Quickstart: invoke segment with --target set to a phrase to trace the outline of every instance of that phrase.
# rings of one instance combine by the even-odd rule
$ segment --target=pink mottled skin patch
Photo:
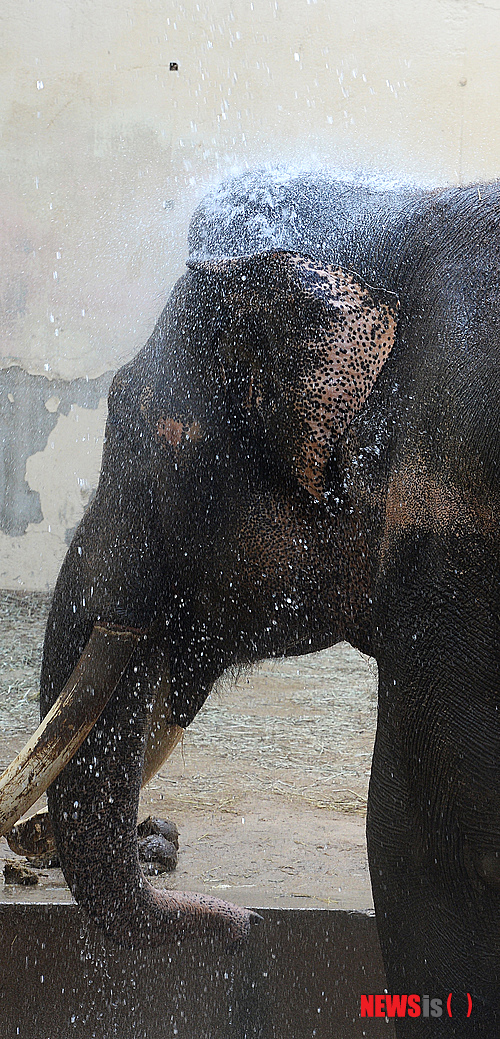
[[[183,440],[187,442],[196,442],[201,438],[202,434],[200,424],[194,419],[189,425],[179,420],[161,415],[157,422],[156,431],[157,435],[165,442],[176,448],[180,446]]]
[[[157,424],[157,435],[165,439],[170,444],[175,447],[179,446],[182,439],[184,428],[183,423],[171,418],[160,417]]]

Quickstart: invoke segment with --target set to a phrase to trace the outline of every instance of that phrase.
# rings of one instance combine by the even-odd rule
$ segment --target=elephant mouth
[[[59,696],[37,730],[0,778],[0,837],[9,831],[23,814],[35,803],[66,766],[87,736],[109,701],[128,665],[138,642],[145,637],[145,632],[97,623],[77,664]]]

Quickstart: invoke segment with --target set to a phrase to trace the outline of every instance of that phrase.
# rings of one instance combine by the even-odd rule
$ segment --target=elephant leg
[[[459,882],[447,876],[447,865],[436,866],[424,852],[424,838],[413,813],[412,798],[405,767],[401,767],[397,746],[387,731],[379,726],[374,755],[367,824],[367,845],[378,932],[385,966],[388,993],[414,993],[441,1001],[441,1017],[395,1019],[397,1039],[434,1039],[437,1033],[447,1039],[487,1039],[500,1033],[498,950],[498,898],[479,898],[479,891],[469,903],[470,878],[466,876]],[[472,1015],[467,1019],[467,991],[472,995]],[[451,991],[453,1019],[448,1016],[447,1001]],[[476,957],[476,949],[480,949],[481,966]],[[450,835],[442,832],[443,841]]]
[[[426,598],[426,588],[419,584],[424,611],[420,616],[403,600],[387,611],[399,633],[385,661],[380,661],[379,716],[370,786],[367,837],[375,910],[390,993],[414,993],[441,1000],[443,1014],[439,1023],[431,1017],[405,1018],[396,1021],[397,1037],[422,1036],[488,1037],[500,1034],[500,713],[498,709],[498,632],[494,630],[495,591],[491,588],[491,569],[482,577],[479,571],[460,587],[456,582],[458,568],[452,556],[446,569],[427,566],[433,594]],[[467,992],[472,997],[472,1014],[467,1018]],[[449,1018],[446,1007],[450,992],[453,1017]],[[411,595],[410,580],[406,581],[406,593]],[[454,595],[445,594],[452,583]]]

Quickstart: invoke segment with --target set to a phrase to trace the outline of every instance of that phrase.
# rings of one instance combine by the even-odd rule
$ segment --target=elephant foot
[[[18,855],[26,857],[32,866],[43,869],[60,866],[51,822],[48,812],[44,810],[24,821],[19,822],[5,836],[11,851]],[[149,817],[137,826],[139,858],[145,865],[144,872],[148,875],[156,875],[175,870],[177,863],[179,840],[179,831],[172,821]]]

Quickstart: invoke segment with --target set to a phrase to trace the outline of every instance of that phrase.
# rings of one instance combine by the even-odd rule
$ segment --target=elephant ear
[[[366,401],[394,343],[399,303],[394,293],[369,287],[354,271],[328,265],[293,252],[276,251],[268,253],[192,264],[195,269],[209,272],[217,279],[236,342],[244,343],[243,327],[259,327],[265,341],[267,358],[257,355],[252,384],[259,387],[258,400],[267,428],[279,446],[280,454],[292,466],[299,481],[315,498],[322,500],[325,488],[325,472],[333,444],[344,432]],[[265,372],[265,385],[262,381],[262,366]]]

